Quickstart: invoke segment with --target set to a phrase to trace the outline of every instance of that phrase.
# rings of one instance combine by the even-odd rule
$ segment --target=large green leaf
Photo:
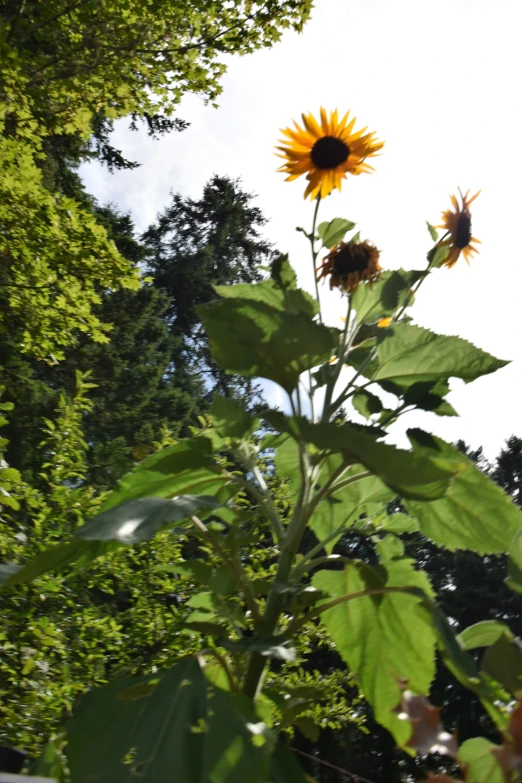
[[[210,412],[213,420],[214,426],[219,435],[226,438],[239,439],[243,438],[257,427],[259,423],[259,419],[253,417],[235,400],[231,398],[226,398],[219,395],[214,395]]]
[[[177,523],[182,523],[202,509],[213,509],[223,505],[211,496],[180,495],[170,499],[155,497],[149,497],[132,500],[98,514],[77,530],[76,536],[83,539],[104,541],[117,540],[124,544],[132,544],[152,539],[160,530],[173,527]]]
[[[426,329],[406,323],[399,323],[379,331],[376,349],[377,355],[363,373],[367,377],[379,382],[391,382],[405,389],[413,383],[446,380],[451,377],[457,377],[468,383],[483,375],[491,373],[509,363],[492,356],[459,337],[439,335]],[[350,354],[350,363],[354,361]]]
[[[478,622],[467,628],[459,634],[458,639],[464,649],[469,650],[492,645],[504,634],[510,634],[508,627],[503,623],[494,620]]]
[[[503,634],[492,644],[486,650],[483,656],[481,664],[483,671],[499,683],[516,698],[520,698],[522,694],[522,649],[519,641],[513,638],[513,634],[509,631]]]
[[[320,542],[329,537],[344,524],[351,524],[363,513],[369,514],[376,513],[384,502],[392,500],[395,493],[388,488],[380,479],[374,476],[367,476],[345,487],[321,502],[312,515],[309,524]],[[363,465],[356,465],[349,468],[343,478],[347,479],[355,476],[364,471]],[[326,553],[330,554],[342,533],[332,539],[325,546]]]
[[[138,779],[144,783],[158,783],[163,780],[178,783],[260,783],[268,778],[269,756],[253,743],[254,738],[264,732],[264,724],[260,721],[249,699],[210,686],[196,659],[185,659],[161,675],[135,680],[115,681],[104,687],[95,689],[83,697],[68,726],[68,756],[73,783],[133,783]]]
[[[406,302],[411,287],[427,273],[416,270],[399,270],[383,272],[378,282],[371,285],[358,286],[351,298],[351,303],[357,314],[358,323],[377,321],[379,318],[392,315],[402,305]]]
[[[522,529],[516,535],[509,549],[508,572],[506,579],[506,583],[513,591],[521,593],[522,591]]]
[[[405,501],[409,512],[418,519],[423,533],[437,544],[451,550],[468,549],[481,554],[493,554],[507,552],[515,536],[522,528],[522,512],[497,484],[476,468],[474,464],[465,459],[455,447],[416,428],[407,432],[417,454],[422,455],[430,454],[464,459],[464,469],[455,476],[445,496],[430,502],[418,502],[412,498]]]
[[[445,494],[452,478],[466,463],[461,454],[441,455],[431,454],[427,455],[406,451],[378,441],[370,429],[347,423],[340,425],[333,423],[314,424],[301,417],[288,418],[288,431],[294,436],[314,445],[320,449],[341,452],[348,462],[360,463],[396,492],[407,498],[428,499],[440,498]]]
[[[101,511],[105,511],[132,499],[152,496],[165,498],[181,494],[214,494],[228,481],[212,466],[212,445],[210,440],[204,437],[195,437],[183,440],[150,456],[141,462],[130,472],[123,477],[116,488],[109,496],[102,506]]]
[[[77,567],[85,566],[99,557],[110,553],[119,547],[120,543],[116,541],[89,541],[82,539],[76,539],[69,543],[56,545],[46,549],[23,566],[16,566],[9,564],[9,568],[0,570],[0,584],[5,587],[31,582],[36,578],[48,572],[55,572],[60,571],[73,564]]]
[[[199,306],[198,310],[210,339],[210,346],[215,359],[222,368],[248,377],[264,377],[277,383],[290,394],[296,387],[300,374],[328,360],[337,343],[336,331],[312,320],[309,314],[278,309],[261,301],[232,298]]]
[[[408,741],[411,731],[410,725],[399,719],[395,711],[401,700],[401,683],[417,694],[428,694],[434,671],[435,632],[431,615],[420,597],[406,593],[390,593],[379,596],[365,596],[350,600],[326,611],[323,618],[340,654],[350,668],[358,677],[363,693],[372,705],[376,719],[391,731],[400,746]],[[328,593],[333,598],[366,590],[372,587],[393,586],[415,587],[427,592],[430,588],[424,574],[414,570],[410,560],[399,559],[385,562],[386,580],[377,569],[350,564],[342,571],[319,571],[312,579],[313,586]]]
[[[311,777],[306,774],[302,769],[297,760],[295,754],[279,741],[272,757],[270,779],[272,783],[314,783]]]
[[[290,264],[286,255],[282,255],[275,258],[271,265],[271,278],[255,284],[246,284],[242,283],[229,286],[213,286],[219,297],[228,298],[250,300],[262,302],[278,310],[294,313],[302,312],[312,317],[318,313],[318,306],[316,300],[307,292],[302,289],[298,289],[296,283],[296,275]]]
[[[466,783],[506,783],[503,767],[497,753],[501,747],[482,737],[466,740],[459,749],[458,760],[466,766]]]

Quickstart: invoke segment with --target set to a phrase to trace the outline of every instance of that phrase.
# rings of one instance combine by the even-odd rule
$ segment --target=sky
[[[483,244],[469,268],[462,258],[453,270],[437,270],[422,287],[411,313],[416,323],[441,333],[458,335],[512,364],[469,385],[454,380],[449,398],[461,418],[440,418],[430,414],[411,413],[398,422],[390,439],[403,444],[405,427],[420,426],[450,441],[462,438],[492,459],[512,433],[522,437],[522,347],[519,310],[522,275],[517,233],[522,199],[522,113],[520,23],[522,15],[518,0],[355,0],[318,0],[303,33],[286,32],[275,47],[243,57],[230,57],[217,110],[191,94],[181,104],[177,115],[191,123],[188,130],[156,140],[128,130],[128,121],[119,120],[111,143],[142,167],[110,174],[96,163],[85,164],[80,171],[88,190],[103,203],[111,201],[131,214],[142,232],[168,204],[170,191],[197,198],[213,174],[240,177],[245,190],[256,194],[256,203],[269,221],[264,234],[281,252],[288,252],[302,286],[312,291],[313,281],[308,243],[294,227],[311,225],[313,203],[303,200],[305,179],[285,183],[273,151],[281,129],[305,112],[338,108],[341,115],[350,108],[358,127],[367,126],[386,142],[382,155],[374,160],[375,174],[352,177],[321,205],[321,220],[341,216],[356,222],[362,236],[378,245],[383,268],[423,268],[431,244],[425,221],[436,224],[457,188],[483,191],[473,206],[473,233]],[[338,294],[323,287],[321,295],[328,322],[339,326],[344,307]],[[270,389],[273,403],[280,400]]]

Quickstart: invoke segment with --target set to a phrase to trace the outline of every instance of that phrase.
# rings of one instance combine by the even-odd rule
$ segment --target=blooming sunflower
[[[468,208],[481,191],[479,191],[469,199],[469,189],[465,195],[458,189],[462,203],[460,206],[456,196],[452,194],[451,199],[454,211],[450,209],[442,213],[443,223],[436,228],[445,229],[450,233],[449,239],[441,241],[440,246],[449,246],[449,252],[444,262],[445,267],[452,268],[456,263],[461,253],[468,264],[472,254],[477,253],[478,249],[472,243],[481,244],[479,240],[472,236],[471,223],[471,214]]]
[[[379,261],[380,251],[367,240],[360,243],[341,243],[332,249],[324,259],[321,266],[317,271],[317,277],[318,281],[330,275],[330,288],[338,287],[347,292],[354,292],[361,281],[366,280],[372,282],[378,279],[381,268]]]
[[[276,148],[283,154],[275,153],[286,161],[278,170],[288,174],[287,180],[293,180],[306,173],[309,183],[305,191],[304,197],[310,196],[313,200],[318,195],[323,198],[330,194],[334,188],[341,190],[341,183],[348,173],[356,175],[373,170],[365,159],[376,155],[385,144],[375,139],[375,133],[365,133],[366,128],[356,132],[353,131],[356,118],[349,120],[349,111],[339,122],[337,110],[331,112],[329,120],[325,110],[320,108],[321,124],[316,121],[312,114],[302,114],[304,129],[295,122],[295,127],[280,130],[288,138],[280,140],[282,145]]]

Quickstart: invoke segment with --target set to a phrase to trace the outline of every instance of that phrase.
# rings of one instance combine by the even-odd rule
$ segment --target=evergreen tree
[[[167,317],[171,333],[181,340],[183,360],[192,366],[204,381],[208,398],[214,390],[224,395],[239,394],[249,399],[255,395],[252,384],[227,375],[213,361],[208,346],[208,341],[195,307],[217,297],[212,286],[254,282],[261,278],[260,267],[268,263],[272,255],[272,247],[260,236],[260,229],[267,223],[259,208],[252,205],[253,196],[242,191],[239,181],[215,175],[205,187],[201,199],[195,200],[175,194],[170,205],[144,234],[143,239],[148,249],[148,266],[154,278],[154,284],[171,299]]]
[[[8,461],[36,482],[42,417],[51,418],[61,392],[73,395],[76,370],[91,371],[93,409],[85,415],[84,430],[91,449],[89,453],[89,480],[100,488],[109,488],[136,459],[145,457],[164,426],[175,436],[186,433],[188,425],[197,423],[197,415],[207,409],[214,390],[254,398],[256,391],[249,382],[240,384],[225,374],[210,360],[207,341],[194,307],[216,297],[212,286],[259,279],[259,267],[270,259],[271,247],[259,234],[266,220],[237,182],[214,176],[198,202],[175,194],[172,204],[147,231],[143,241],[137,237],[132,219],[111,206],[90,205],[94,214],[124,257],[135,265],[148,266],[154,278],[137,290],[102,291],[97,313],[101,321],[112,325],[108,343],[94,343],[86,333],[79,336],[75,347],[67,351],[63,362],[52,365],[21,355],[16,342],[7,334],[0,335],[0,347],[4,359],[0,374],[0,382],[6,387],[6,399],[18,405],[5,434],[9,439]]]

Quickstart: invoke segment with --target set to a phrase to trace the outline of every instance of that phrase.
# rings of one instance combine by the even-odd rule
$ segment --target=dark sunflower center
[[[357,272],[362,272],[368,268],[371,255],[371,251],[362,243],[360,244],[349,244],[340,250],[336,255],[334,261],[336,273],[341,277],[347,277],[350,273]]]
[[[326,136],[316,141],[311,151],[311,159],[315,166],[320,169],[332,169],[345,162],[350,154],[350,149],[344,142],[337,138],[329,136]]]
[[[465,248],[469,243],[471,239],[471,216],[465,212],[458,216],[454,242],[457,247],[461,249]]]

